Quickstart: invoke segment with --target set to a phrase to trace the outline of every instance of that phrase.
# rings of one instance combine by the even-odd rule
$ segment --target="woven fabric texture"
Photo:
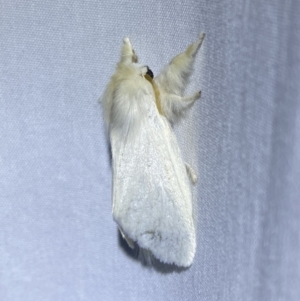
[[[296,0],[251,1],[157,0],[150,1],[116,0],[83,1],[75,0],[42,1],[0,0],[0,301],[108,300],[188,300],[259,301],[300,300],[300,38],[300,2]],[[123,38],[129,35],[141,62],[149,65],[155,74],[175,55],[196,39],[201,30],[207,34],[196,61],[194,74],[186,93],[202,89],[202,97],[175,129],[185,160],[196,167],[199,179],[194,192],[198,250],[191,269],[177,271],[148,269],[132,257],[120,239],[117,228],[111,217],[111,170],[109,153],[99,99],[115,67]]]

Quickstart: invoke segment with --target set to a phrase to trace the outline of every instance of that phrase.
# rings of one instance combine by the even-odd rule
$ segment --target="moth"
[[[192,213],[192,201],[191,184],[195,184],[197,178],[196,174],[190,165],[184,162],[175,136],[172,129],[172,125],[184,111],[191,107],[194,102],[201,97],[201,90],[190,96],[182,96],[184,90],[191,74],[196,55],[206,35],[202,32],[196,42],[192,44],[182,53],[174,57],[155,79],[153,73],[149,67],[138,63],[138,58],[128,37],[123,40],[120,59],[102,97],[104,117],[107,125],[112,155],[113,184],[112,193],[112,213],[123,237],[132,249],[136,244],[141,248],[149,251],[152,255],[163,263],[172,264],[182,267],[187,267],[191,265],[195,254],[196,246],[195,228]]]

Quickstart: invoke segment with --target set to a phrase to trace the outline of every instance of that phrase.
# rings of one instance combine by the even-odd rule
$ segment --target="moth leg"
[[[184,53],[186,53],[187,56],[192,56],[194,57],[197,53],[200,48],[205,37],[205,33],[201,32],[203,33],[200,33],[198,40],[194,43],[189,46]],[[174,61],[178,56],[173,59]]]
[[[164,97],[163,104],[163,111],[165,116],[171,120],[174,120],[175,115],[180,115],[183,111],[192,105],[195,101],[201,97],[201,91],[199,91],[194,94],[189,96],[181,96],[173,94],[168,94],[168,95]]]
[[[190,180],[193,183],[191,184],[195,184],[196,183],[198,178],[196,173],[192,167],[187,163],[185,161],[186,170]]]
[[[192,72],[192,68],[195,60],[195,57],[203,42],[205,35],[204,33],[201,33],[197,41],[189,46],[184,52],[174,57],[171,61],[155,79],[159,86],[164,89],[168,93],[173,93],[181,95],[182,92],[185,87]]]
[[[134,63],[138,62],[138,58],[132,46],[129,38],[127,36],[125,39],[124,37],[123,44],[121,50],[121,54],[120,63],[123,64],[130,63],[134,62]]]
[[[201,97],[201,90],[197,92],[192,95],[188,96],[181,97],[181,98],[183,102],[187,102],[192,103]]]

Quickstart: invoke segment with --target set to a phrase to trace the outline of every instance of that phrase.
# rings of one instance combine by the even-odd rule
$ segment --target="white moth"
[[[192,203],[191,184],[196,182],[197,176],[191,167],[183,161],[176,138],[170,125],[181,113],[192,105],[201,96],[201,91],[189,96],[182,96],[183,91],[192,72],[193,62],[206,34],[201,33],[197,41],[189,46],[184,52],[174,57],[158,76],[153,79],[153,73],[148,67],[137,63],[138,59],[128,38],[124,39],[122,47],[120,60],[104,94],[102,101],[104,114],[108,128],[112,154],[113,180],[113,218],[117,223],[123,237],[132,248],[135,242],[140,248],[148,250],[163,263],[172,264],[186,268],[192,264],[196,248],[195,229],[192,214]]]

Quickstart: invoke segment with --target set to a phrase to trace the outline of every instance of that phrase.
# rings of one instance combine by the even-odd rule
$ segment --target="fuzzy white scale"
[[[126,240],[131,247],[135,241],[141,248],[149,250],[156,258],[165,263],[186,267],[192,264],[196,248],[195,228],[192,213],[192,205],[191,182],[195,181],[195,174],[191,167],[184,162],[175,136],[170,125],[170,121],[174,121],[178,115],[200,97],[199,92],[191,96],[185,97],[179,96],[191,73],[195,56],[204,38],[202,33],[197,42],[189,46],[187,50],[173,59],[170,63],[152,83],[145,78],[148,68],[137,64],[137,58],[128,39],[124,39],[121,55],[121,59],[103,97],[104,112],[108,127],[112,153],[113,175],[113,216]],[[159,91],[162,113],[158,111],[154,83]]]

